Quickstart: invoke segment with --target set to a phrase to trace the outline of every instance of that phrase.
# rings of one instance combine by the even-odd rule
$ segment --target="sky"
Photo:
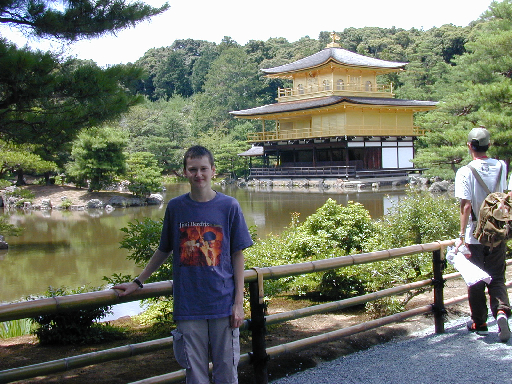
[[[342,31],[346,28],[378,27],[387,28],[393,27],[407,29],[414,28],[426,30],[446,24],[453,24],[457,26],[466,26],[488,9],[492,0],[432,0],[428,1],[408,0],[388,0],[330,1],[324,2],[288,0],[259,0],[255,1],[239,0],[169,0],[170,9],[164,13],[134,27],[111,35],[66,45],[53,41],[39,41],[26,38],[15,29],[0,25],[0,35],[20,46],[27,44],[31,47],[44,50],[62,51],[66,56],[74,56],[81,59],[91,59],[101,66],[114,64],[134,62],[150,49],[170,46],[175,40],[189,38],[220,43],[224,36],[229,36],[239,44],[244,45],[250,40],[267,40],[271,38],[283,37],[292,43],[305,36],[317,39],[321,31]],[[145,0],[149,5],[158,6],[164,4],[166,0]]]

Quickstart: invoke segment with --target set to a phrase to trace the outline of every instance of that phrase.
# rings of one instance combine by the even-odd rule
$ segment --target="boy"
[[[208,351],[210,346],[213,365],[213,383],[237,383],[237,367],[239,359],[239,328],[244,320],[243,302],[244,286],[244,265],[243,250],[253,244],[240,207],[236,199],[214,191],[211,186],[211,180],[215,173],[214,159],[210,151],[200,146],[193,146],[184,154],[184,173],[190,185],[190,192],[170,200],[166,210],[160,244],[143,271],[133,282],[120,284],[113,288],[123,290],[120,296],[127,295],[143,287],[142,283],[165,262],[169,255],[173,253],[173,276],[174,318],[178,326],[173,333],[175,358],[186,370],[187,384],[208,384]]]

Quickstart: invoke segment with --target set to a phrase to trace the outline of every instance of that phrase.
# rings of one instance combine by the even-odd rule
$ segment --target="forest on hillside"
[[[291,86],[286,80],[265,78],[260,70],[288,63],[320,51],[331,41],[330,31],[323,31],[317,39],[306,36],[292,43],[283,38],[273,38],[266,41],[252,40],[242,46],[227,36],[218,44],[202,40],[187,39],[174,41],[170,46],[151,49],[134,63],[101,69],[94,62],[60,58],[52,53],[39,53],[40,59],[53,60],[62,89],[53,89],[44,94],[34,96],[35,102],[20,110],[23,100],[13,102],[11,113],[0,113],[0,153],[24,152],[29,160],[15,167],[0,156],[0,178],[16,170],[39,172],[63,172],[78,179],[92,176],[80,174],[85,163],[77,160],[84,157],[91,146],[100,145],[119,154],[119,166],[102,172],[119,173],[126,172],[123,156],[139,163],[154,160],[162,172],[169,173],[180,169],[180,159],[185,148],[193,144],[201,144],[213,149],[219,173],[241,176],[247,164],[236,155],[248,148],[247,133],[260,130],[262,125],[249,120],[234,119],[228,112],[276,102],[277,88]],[[438,108],[434,111],[417,115],[415,124],[428,132],[418,140],[416,166],[429,169],[428,174],[453,179],[457,169],[469,160],[465,143],[468,130],[475,126],[485,125],[491,132],[493,139],[492,155],[510,162],[512,149],[508,146],[512,135],[512,48],[512,0],[493,2],[481,18],[464,27],[449,24],[427,30],[371,27],[336,30],[342,48],[364,55],[391,61],[407,62],[406,71],[379,77],[380,84],[392,84],[397,98],[440,101]],[[21,81],[13,74],[5,57],[24,51],[0,39],[4,55],[0,56],[0,87]],[[68,94],[62,91],[65,85],[77,86],[77,79],[90,87],[91,101],[79,105],[71,120],[61,105],[76,105],[84,93]],[[32,86],[45,78],[32,80]],[[112,78],[117,84],[108,84]],[[39,110],[53,112],[43,114]]]

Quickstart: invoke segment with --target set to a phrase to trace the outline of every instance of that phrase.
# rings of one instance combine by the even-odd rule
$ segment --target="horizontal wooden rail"
[[[113,289],[49,298],[38,299],[15,303],[0,305],[0,322],[33,317],[71,310],[94,308],[102,306],[106,306],[156,297],[163,296],[171,296],[173,292],[172,287],[172,281],[160,281],[162,282],[149,283],[144,285],[144,289],[136,291],[128,296],[120,297],[117,291]]]
[[[354,265],[362,264],[385,260],[425,252],[430,252],[443,249],[448,246],[453,245],[453,240],[446,240],[429,243],[387,250],[373,252],[312,261],[310,262],[270,267],[263,267],[245,271],[245,282],[252,282],[257,281],[257,269],[264,279],[279,279],[279,278],[299,275],[307,273],[318,272]]]
[[[46,362],[23,367],[5,370],[0,372],[0,384],[56,373],[91,365],[134,356],[157,351],[163,349],[172,347],[173,339],[171,337],[164,338],[140,343],[128,345],[101,351],[94,352]]]
[[[266,316],[266,324],[268,325],[296,319],[313,315],[325,313],[343,309],[391,296],[407,292],[412,290],[430,286],[432,283],[430,279],[408,284],[363,295],[342,300],[303,308]]]
[[[145,284],[144,289],[135,291],[132,295],[120,297],[117,291],[112,289],[101,291],[27,301],[23,302],[0,305],[0,322],[38,316],[70,310],[82,309],[119,304],[125,302],[136,301],[153,297],[172,295],[172,280]],[[276,279],[308,273],[317,272],[354,265],[390,259],[422,252],[431,252],[453,244],[453,240],[448,240],[381,251],[345,256],[302,263],[270,267],[259,268],[258,273],[262,274],[264,279]],[[246,270],[243,275],[246,283],[257,281],[257,274],[255,270]]]

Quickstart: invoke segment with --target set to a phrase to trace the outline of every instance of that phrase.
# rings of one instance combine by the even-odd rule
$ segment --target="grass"
[[[1,323],[0,324],[0,337],[5,339],[13,337],[22,336],[30,334],[31,330],[32,322],[30,319],[22,319],[18,320],[13,320]]]

